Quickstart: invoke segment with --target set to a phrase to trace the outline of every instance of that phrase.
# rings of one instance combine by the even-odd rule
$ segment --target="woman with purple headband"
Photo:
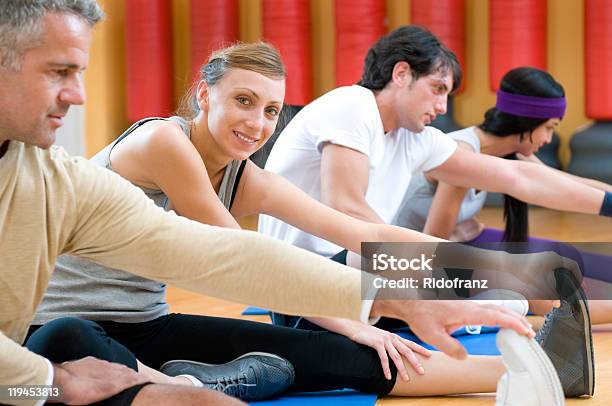
[[[497,94],[496,106],[486,111],[484,120],[480,125],[460,130],[447,134],[458,142],[459,147],[482,154],[543,164],[535,155],[540,148],[551,141],[555,129],[563,118],[567,105],[563,87],[548,73],[532,67],[519,67],[507,72],[502,79]],[[487,191],[454,186],[437,180],[429,174],[421,173],[414,176],[401,204],[393,223],[442,238],[476,244],[499,241],[540,243],[545,241],[528,237],[528,207],[526,203],[508,195],[504,195],[505,231],[487,228],[475,218],[485,203]],[[610,322],[610,305],[602,300],[592,305],[594,323]],[[595,180],[575,176],[558,170],[566,177],[608,192],[612,191],[612,186]]]
[[[566,109],[566,101],[563,87],[548,73],[532,67],[520,67],[507,72],[502,79],[497,94],[496,106],[486,111],[484,120],[480,125],[460,130],[447,134],[457,141],[460,147],[475,152],[508,159],[517,159],[543,164],[534,154],[545,144],[550,143],[554,131],[564,116]],[[422,173],[412,179],[394,223],[435,236],[456,241],[469,241],[481,236],[485,227],[474,218],[484,205],[487,192],[458,187],[439,181],[429,175]],[[504,217],[506,221],[505,231],[500,239],[504,241],[520,242],[528,240],[528,204],[505,194]],[[612,191],[612,186],[595,180],[578,177],[564,172],[557,171],[570,178],[605,191]]]

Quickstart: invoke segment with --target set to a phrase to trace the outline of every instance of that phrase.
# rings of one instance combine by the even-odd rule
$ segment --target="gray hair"
[[[103,12],[95,0],[1,0],[0,13],[0,66],[18,70],[21,56],[28,50],[38,46],[42,41],[42,20],[48,13],[65,13],[74,15],[83,19],[92,27],[103,18]]]

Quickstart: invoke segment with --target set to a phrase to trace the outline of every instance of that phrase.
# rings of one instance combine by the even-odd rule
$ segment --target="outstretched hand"
[[[460,342],[451,336],[452,332],[463,326],[470,325],[479,325],[496,326],[513,329],[522,335],[533,338],[535,333],[526,319],[515,312],[509,309],[494,305],[484,305],[463,301],[376,300],[372,307],[371,316],[385,316],[404,320],[420,339],[442,351],[448,355],[457,359],[463,359],[467,357],[467,352]]]

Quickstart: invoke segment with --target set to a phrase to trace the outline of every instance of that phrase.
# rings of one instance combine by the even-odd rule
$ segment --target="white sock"
[[[521,294],[509,290],[499,289],[491,289],[491,290],[483,292],[471,297],[470,300],[480,304],[493,304],[509,308],[523,316],[524,316],[528,313],[529,307],[528,301]]]
[[[175,377],[183,377],[187,379],[192,382],[195,387],[199,387],[201,388],[203,387],[203,383],[195,377],[191,375],[185,374],[181,374],[183,375],[178,375]]]

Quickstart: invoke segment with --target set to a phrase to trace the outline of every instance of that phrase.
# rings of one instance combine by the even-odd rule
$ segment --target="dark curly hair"
[[[460,87],[462,76],[461,68],[455,54],[441,43],[439,39],[426,28],[415,25],[407,25],[399,28],[380,38],[369,50],[365,59],[363,74],[358,84],[372,90],[382,90],[391,79],[394,66],[397,62],[404,61],[410,65],[412,76],[416,79],[438,71],[451,71],[453,79],[453,91]]]

